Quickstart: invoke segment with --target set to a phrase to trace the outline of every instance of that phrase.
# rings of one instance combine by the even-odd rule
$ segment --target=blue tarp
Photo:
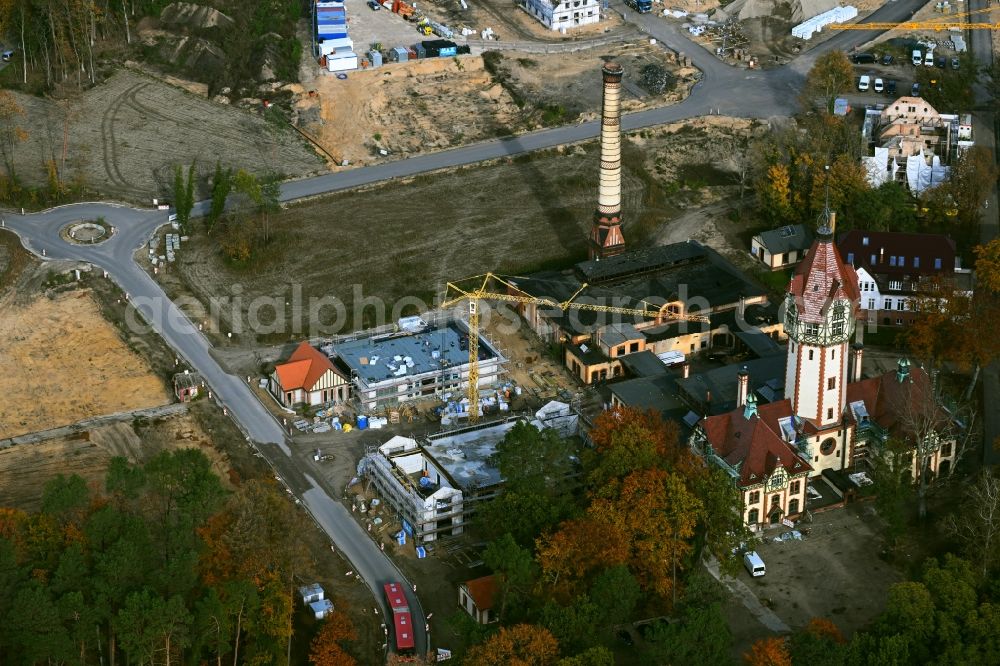
[[[402,524],[403,530],[406,534],[408,534],[412,536],[414,532],[413,528],[406,520],[402,520]]]
[[[419,546],[416,548],[416,552],[418,559],[422,559],[426,557],[426,551],[424,547],[423,546]]]
[[[405,545],[406,543],[406,533],[402,531],[400,531],[397,535],[397,543],[400,545]]]

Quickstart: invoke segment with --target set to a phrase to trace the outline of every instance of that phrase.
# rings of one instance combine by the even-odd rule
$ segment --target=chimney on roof
[[[684,379],[688,378],[690,374],[690,365],[688,362],[684,362],[681,366],[681,374]]]
[[[620,119],[620,94],[623,69],[618,63],[608,62],[602,67],[603,93],[601,128],[601,147],[598,204],[590,236],[590,258],[597,260],[619,254],[624,250],[625,244],[621,229],[621,142]]]
[[[748,389],[749,383],[749,374],[745,365],[738,373],[737,378],[737,407],[742,407],[746,404],[749,391]]]
[[[862,378],[862,366],[864,345],[860,343],[854,343],[852,346],[849,376],[849,382],[859,382]]]

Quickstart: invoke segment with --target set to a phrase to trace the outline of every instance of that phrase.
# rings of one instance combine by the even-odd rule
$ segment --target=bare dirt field
[[[487,53],[495,64],[492,70],[484,65],[484,58],[477,55],[390,64],[372,70],[353,72],[344,80],[320,74],[305,60],[301,74],[304,87],[310,90],[295,102],[298,125],[333,155],[332,164],[347,160],[354,165],[368,164],[450,147],[553,124],[571,123],[598,116],[601,100],[600,67],[607,58],[614,58],[626,68],[626,97],[623,108],[627,111],[673,103],[685,96],[689,84],[683,80],[695,71],[678,68],[670,52],[642,41],[635,41],[573,52],[540,55]],[[652,95],[637,85],[642,66],[657,65],[681,79],[675,91]]]
[[[873,619],[883,608],[889,587],[904,578],[901,573],[877,556],[883,545],[877,520],[862,505],[847,509],[834,510],[816,515],[814,524],[805,526],[812,530],[805,540],[782,543],[765,543],[756,549],[767,565],[767,575],[757,579],[743,578],[762,601],[768,600],[772,610],[793,629],[803,627],[812,617],[823,617],[834,621],[842,631],[848,637]]]
[[[0,439],[72,423],[90,417],[159,405],[170,401],[163,383],[143,360],[124,344],[114,327],[106,322],[88,290],[41,295],[26,303],[16,301],[12,293],[0,300],[0,337],[4,342],[0,362],[0,391],[5,397],[0,404]]]
[[[190,295],[203,304],[220,298],[223,329],[234,330],[234,344],[276,343],[373,325],[374,305],[363,314],[354,311],[368,296],[384,300],[387,321],[404,296],[414,296],[431,305],[446,282],[491,270],[503,273],[522,272],[570,264],[586,257],[586,238],[595,205],[599,147],[592,142],[335,195],[292,206],[271,218],[272,244],[249,267],[235,267],[224,262],[215,240],[199,231],[178,255],[178,263],[157,275],[173,299]],[[711,118],[637,132],[625,142],[623,193],[626,242],[696,238],[738,255],[735,230],[711,235],[695,217],[679,230],[674,220],[738,191],[723,159],[733,149],[727,141],[767,129],[744,121]],[[326,308],[319,319],[324,326],[292,331],[290,323],[296,317],[309,324],[308,299],[332,295],[346,306],[341,314]],[[268,297],[280,309],[285,325],[275,325],[274,307],[261,307],[258,320],[275,330],[250,333],[247,310],[257,297]],[[721,224],[729,209],[720,209],[717,218]],[[718,158],[723,164],[710,168],[704,165]]]
[[[171,193],[174,164],[199,163],[202,177],[210,174],[216,162],[258,173],[272,171],[291,177],[316,173],[324,166],[313,150],[292,129],[268,122],[255,113],[222,105],[133,70],[123,70],[71,101],[60,102],[13,93],[26,113],[18,122],[28,132],[28,139],[15,148],[17,174],[31,182],[45,182],[44,161],[54,158],[65,180],[81,179],[89,189],[131,201]]]

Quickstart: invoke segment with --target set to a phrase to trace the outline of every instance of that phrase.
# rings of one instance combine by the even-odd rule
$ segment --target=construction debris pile
[[[160,241],[159,237],[155,236],[148,241],[148,253],[150,262],[153,266],[167,262],[171,263],[175,261],[177,251],[179,250],[181,242],[188,240],[188,236],[181,236],[176,233],[168,233],[164,235],[165,249],[165,253],[161,255],[158,252]],[[178,230],[178,225],[174,223],[173,228]]]
[[[510,411],[510,404],[512,397],[522,396],[522,388],[509,381],[494,391],[480,392],[479,405],[479,416]],[[452,393],[446,393],[444,397],[444,404],[434,410],[435,415],[440,417],[442,425],[450,425],[462,419],[467,419],[469,415],[469,397],[464,397],[454,401]]]

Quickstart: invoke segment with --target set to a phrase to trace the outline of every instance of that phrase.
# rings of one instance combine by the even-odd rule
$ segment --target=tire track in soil
[[[172,113],[168,110],[155,109],[138,100],[137,94],[149,84],[142,84],[140,89],[130,95],[129,100],[129,106],[138,112],[155,116],[162,120],[176,124],[180,129],[207,133],[214,137],[236,144],[248,144],[262,153],[266,148],[275,146],[282,147],[281,142],[276,140],[272,135],[262,132],[256,134],[256,138],[248,137],[246,132],[231,129],[232,125],[208,124],[192,120],[192,114]]]
[[[106,173],[113,184],[124,189],[131,189],[131,185],[127,181],[121,172],[118,166],[117,142],[114,130],[114,125],[118,113],[125,102],[129,93],[148,84],[140,83],[128,89],[116,98],[105,111],[102,117],[101,130],[102,137],[103,159]]]

